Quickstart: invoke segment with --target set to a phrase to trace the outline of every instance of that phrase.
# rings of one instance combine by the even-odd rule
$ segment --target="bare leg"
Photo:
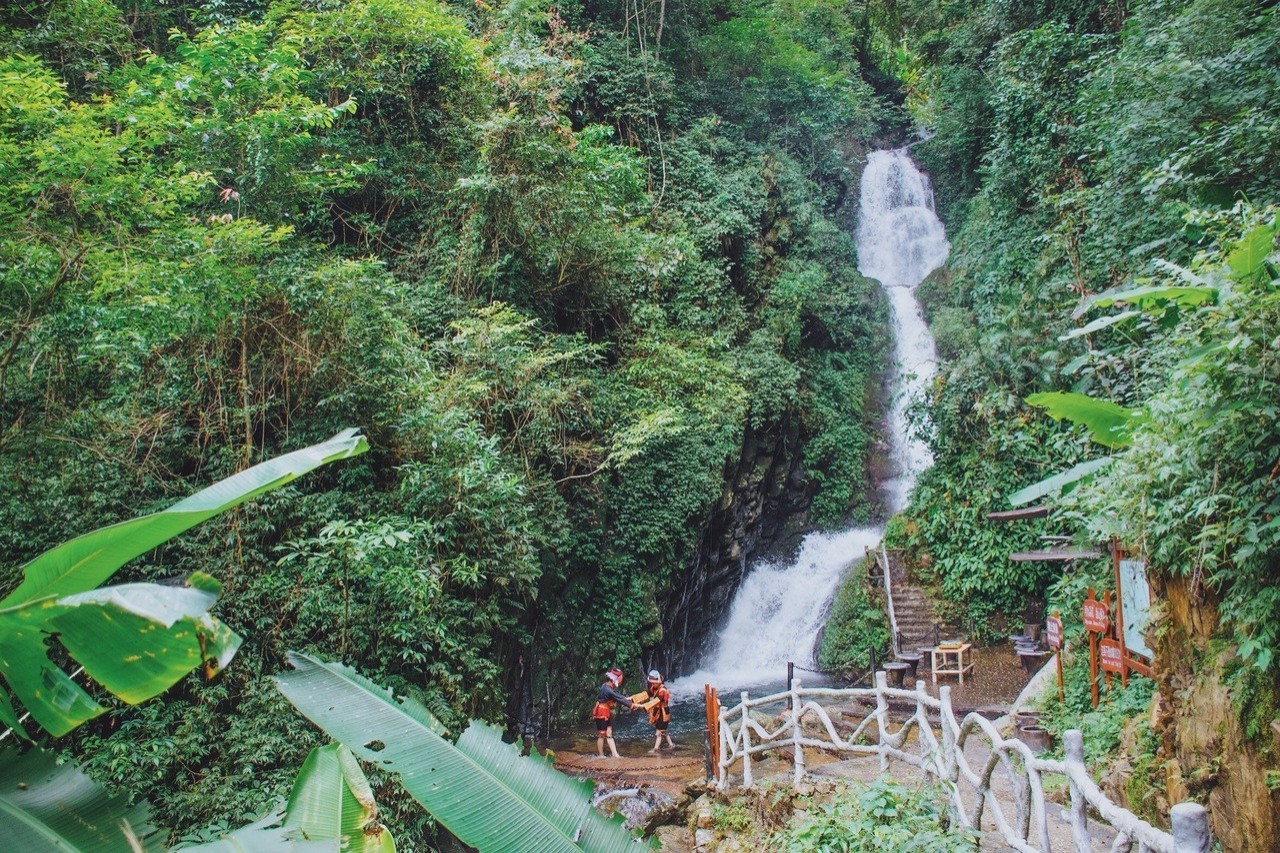
[[[606,739],[610,749],[613,758],[617,759],[621,757],[617,751],[615,742],[611,734]]]
[[[653,753],[658,753],[659,751],[662,738],[662,734],[661,731],[657,731],[655,738],[655,742],[653,748],[648,752]]]
[[[604,747],[605,739],[602,735],[597,737],[597,752],[599,757],[604,758]]]

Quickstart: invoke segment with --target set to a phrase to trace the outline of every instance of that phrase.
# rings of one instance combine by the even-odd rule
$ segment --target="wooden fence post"
[[[1175,845],[1175,853],[1209,853],[1212,847],[1212,835],[1210,829],[1207,810],[1197,803],[1185,802],[1173,806],[1170,810],[1170,815]]]
[[[942,744],[942,774],[946,781],[959,784],[959,764],[957,756],[958,746],[955,740],[955,733],[952,726],[958,727],[958,722],[955,717],[951,696],[951,685],[943,685],[938,688],[940,705],[939,714]]]
[[[1089,774],[1084,761],[1083,734],[1078,728],[1063,732],[1064,762],[1067,766],[1071,805],[1071,826],[1074,845],[1078,853],[1091,853],[1091,844],[1088,831],[1087,802],[1083,792],[1076,780],[1076,773]]]
[[[707,746],[708,759],[707,770],[707,779],[711,780],[713,772],[718,778],[721,741],[719,721],[719,705],[716,690],[707,682],[704,686],[704,698],[706,714]]]
[[[888,717],[888,705],[885,693],[887,689],[887,676],[885,671],[881,670],[875,673],[876,702],[877,708],[876,712],[880,763],[880,772],[886,772],[888,768],[888,760],[887,747],[885,743],[888,733],[887,723]]]
[[[792,679],[790,686],[791,694],[791,711],[793,730],[792,738],[794,771],[793,786],[799,786],[803,779],[806,771],[805,756],[803,746],[801,741],[802,735],[801,719],[802,715],[802,700],[799,694],[801,687],[799,679]]]
[[[748,691],[743,691],[739,694],[742,705],[741,741],[743,753],[743,788],[747,789],[752,786],[753,780],[750,753],[750,739],[749,728],[750,712],[747,703],[749,699]]]

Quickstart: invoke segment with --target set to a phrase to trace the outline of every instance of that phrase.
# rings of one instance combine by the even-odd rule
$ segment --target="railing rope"
[[[1144,849],[1161,853],[1208,853],[1213,843],[1206,810],[1196,803],[1177,804],[1171,811],[1172,834],[1158,829],[1110,800],[1094,783],[1084,762],[1083,735],[1078,729],[1064,732],[1064,760],[1037,757],[1023,741],[1005,739],[990,721],[974,713],[957,720],[949,686],[943,685],[935,699],[919,681],[913,690],[888,687],[886,672],[877,670],[872,688],[805,688],[800,679],[792,678],[784,691],[752,700],[747,691],[741,691],[739,704],[727,710],[717,705],[720,750],[716,776],[720,788],[728,788],[730,767],[741,761],[743,788],[753,786],[753,757],[772,750],[790,751],[793,764],[792,785],[800,786],[807,773],[806,748],[877,757],[884,773],[892,760],[917,767],[926,777],[941,782],[947,790],[958,824],[975,830],[991,824],[1010,847],[1023,852],[1051,851],[1047,801],[1042,777],[1047,773],[1067,777],[1071,807],[1064,813],[1070,825],[1072,845],[1077,851],[1090,851],[1089,810],[1117,832],[1112,850]],[[839,733],[821,701],[874,701],[875,706],[846,737]],[[890,701],[914,706],[914,711],[896,731],[890,728]],[[772,730],[752,717],[754,708],[785,706]],[[989,748],[980,766],[972,765],[965,746],[974,735]],[[998,772],[1008,776],[1010,794],[1002,799],[992,784]],[[812,736],[804,729],[804,719],[809,716],[820,731]],[[913,728],[918,734],[914,751],[908,742]],[[936,732],[929,716],[931,711],[940,717]],[[875,745],[860,741],[874,730]]]

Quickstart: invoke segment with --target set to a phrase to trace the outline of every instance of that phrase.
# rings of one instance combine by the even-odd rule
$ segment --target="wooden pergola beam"
[[[988,521],[1003,522],[1046,517],[1049,512],[1049,505],[1036,505],[1012,510],[987,513],[985,517]]]
[[[1103,556],[1102,552],[1094,550],[1068,549],[1049,549],[1040,551],[1018,552],[1010,554],[1010,561],[1015,562],[1066,562],[1081,559],[1094,558]]]

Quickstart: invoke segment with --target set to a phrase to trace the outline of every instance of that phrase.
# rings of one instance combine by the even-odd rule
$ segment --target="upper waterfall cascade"
[[[936,350],[914,292],[917,285],[947,259],[950,246],[934,210],[933,195],[928,181],[903,149],[871,152],[862,180],[856,240],[861,273],[880,282],[890,303],[894,341],[894,383],[886,424],[890,448],[891,478],[882,485],[887,506],[892,513],[904,507],[917,475],[933,461],[927,446],[911,434],[909,403],[918,398],[935,374]],[[860,527],[837,533],[814,533],[806,537],[795,560],[786,566],[764,560],[750,569],[733,600],[725,627],[699,670],[670,684],[676,695],[699,694],[704,683],[734,689],[782,680],[787,661],[814,667],[814,647],[831,602],[849,564],[881,540],[883,527]]]

